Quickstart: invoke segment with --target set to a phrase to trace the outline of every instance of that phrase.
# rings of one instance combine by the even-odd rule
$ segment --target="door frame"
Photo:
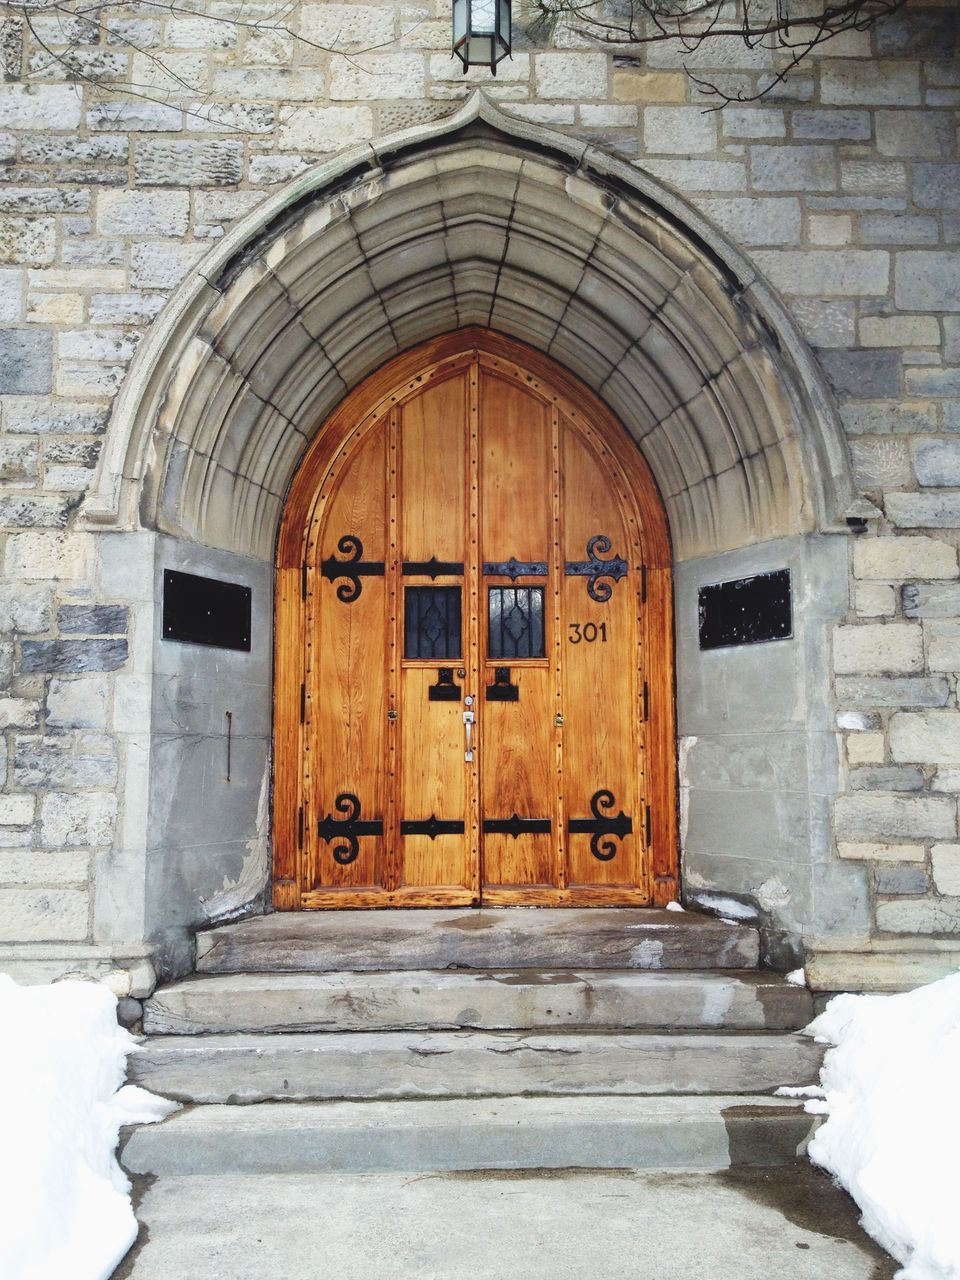
[[[477,353],[519,366],[549,386],[552,398],[573,421],[587,420],[601,431],[604,443],[622,469],[642,511],[647,608],[644,613],[643,642],[649,679],[649,709],[645,731],[645,755],[657,802],[650,815],[651,906],[662,906],[678,897],[678,847],[672,556],[665,510],[655,480],[635,441],[598,396],[562,366],[525,343],[474,325],[422,343],[388,362],[352,390],[324,423],[305,452],[288,490],[277,542],[275,598],[274,751],[273,804],[273,904],[276,910],[301,910],[301,888],[298,880],[303,829],[299,764],[301,750],[305,544],[315,503],[330,469],[389,405],[417,390],[452,363]]]

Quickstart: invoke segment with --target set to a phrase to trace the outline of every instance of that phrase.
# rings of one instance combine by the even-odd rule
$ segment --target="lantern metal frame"
[[[453,54],[460,59],[465,75],[471,67],[483,66],[488,68],[493,76],[497,75],[497,64],[508,56],[512,58],[512,23],[511,0],[453,0]],[[493,20],[492,29],[480,30],[474,24],[474,10],[481,7],[492,12]]]

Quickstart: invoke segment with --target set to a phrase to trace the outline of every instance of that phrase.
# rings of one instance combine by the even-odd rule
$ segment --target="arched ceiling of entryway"
[[[845,444],[820,373],[787,313],[744,258],[676,196],[629,165],[567,137],[504,117],[478,94],[454,117],[351,152],[300,177],[230,232],[174,297],[142,346],[115,408],[98,487],[87,502],[87,520],[159,528],[218,547],[270,558],[286,488],[308,441],[347,391],[385,361],[422,340],[467,324],[487,325],[534,345],[576,373],[610,405],[639,443],[663,493],[678,559],[836,523],[852,498]]]

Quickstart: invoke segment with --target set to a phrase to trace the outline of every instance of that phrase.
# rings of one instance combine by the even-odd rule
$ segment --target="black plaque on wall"
[[[699,641],[701,650],[760,643],[792,637],[792,606],[790,570],[784,569],[735,580],[701,587],[699,591]]]
[[[173,570],[165,570],[163,576],[163,607],[162,634],[164,639],[236,650],[249,651],[251,647],[251,587]]]

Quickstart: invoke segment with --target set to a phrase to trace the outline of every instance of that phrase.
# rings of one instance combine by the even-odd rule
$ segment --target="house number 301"
[[[605,621],[599,624],[591,622],[584,624],[574,622],[569,624],[569,643],[577,644],[582,642],[593,643],[598,640],[607,643],[607,625]]]

